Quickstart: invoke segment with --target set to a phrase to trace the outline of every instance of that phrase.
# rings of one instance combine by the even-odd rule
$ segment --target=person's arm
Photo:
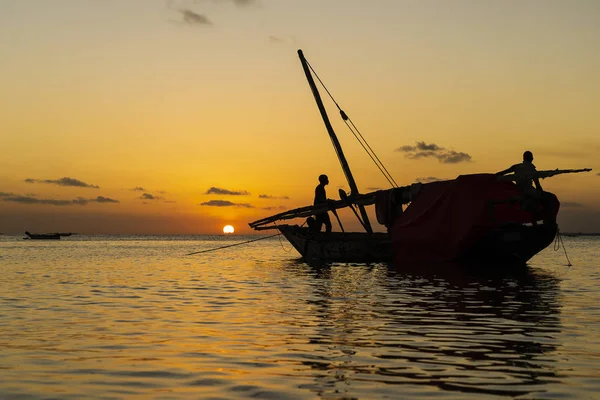
[[[509,168],[502,171],[496,173],[496,175],[501,176],[508,174],[512,172],[514,173],[515,171],[515,167],[514,165],[510,167]]]

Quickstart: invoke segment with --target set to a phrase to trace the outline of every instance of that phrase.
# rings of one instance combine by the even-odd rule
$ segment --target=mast
[[[303,54],[302,50],[298,49],[298,53],[302,66],[316,102],[329,135],[351,190],[351,196],[357,195],[359,194],[358,189],[338,139],[331,124],[322,100],[311,73],[310,68]],[[365,209],[363,205],[359,204],[356,206],[358,206],[362,219],[363,224],[367,232],[372,233],[372,229]]]

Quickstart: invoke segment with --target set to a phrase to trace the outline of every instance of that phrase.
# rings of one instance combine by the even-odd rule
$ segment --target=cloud
[[[157,200],[161,199],[161,197],[152,195],[153,194],[147,193],[143,193],[140,199],[145,200]]]
[[[234,203],[230,201],[224,200],[209,200],[211,201],[201,203],[198,205],[203,206],[224,207],[232,207],[230,206],[237,207],[249,208],[253,208],[255,207],[251,205],[246,203]]]
[[[91,184],[86,183],[74,178],[65,177],[55,180],[44,180],[29,178],[24,180],[27,183],[34,183],[55,184],[61,186],[76,187],[95,188],[99,188],[99,186]]]
[[[180,22],[184,24],[193,25],[212,25],[212,23],[208,17],[202,14],[197,13],[189,9],[181,9],[177,11],[182,15],[182,19]]]
[[[431,143],[433,144],[426,144],[425,142],[421,141],[417,142],[416,146],[412,146],[408,145],[402,146],[395,151],[399,151],[410,152],[419,151],[430,151],[434,152],[439,150],[443,150],[438,145]]]
[[[132,189],[129,190],[133,191],[143,191],[147,190],[142,187],[138,186]]]
[[[580,208],[585,206],[581,203],[575,202],[562,202],[560,203],[561,207],[574,208]]]
[[[107,198],[102,196],[98,196],[95,200],[96,202],[101,203],[119,203],[119,200],[111,199],[112,198]]]
[[[207,15],[195,11],[190,8],[196,5],[207,2],[209,0],[200,0],[186,1],[182,0],[178,1],[172,0],[168,0],[166,3],[167,7],[177,12],[181,15],[181,19],[172,22],[183,25],[203,25],[208,26],[213,25],[213,23]],[[232,4],[240,8],[254,6],[258,6],[258,2],[255,0],[212,0],[212,3],[219,4],[225,4],[227,3]]]
[[[440,162],[450,164],[458,163],[463,162],[471,162],[471,157],[469,154],[462,152],[450,151],[446,153],[438,155],[437,157]]]
[[[53,205],[58,206],[81,205],[85,205],[91,202],[104,203],[119,203],[119,201],[101,196],[99,196],[93,199],[88,199],[81,197],[71,200],[47,199],[39,199],[34,197],[26,196],[12,195],[14,196],[2,196],[4,201],[17,203],[24,204],[32,204]]]
[[[284,206],[278,206],[276,207],[264,207],[261,209],[266,210],[285,210],[288,208]]]
[[[262,199],[275,199],[288,200],[291,199],[287,196],[277,196],[265,194],[260,194],[258,197]]]
[[[250,195],[250,193],[246,191],[235,191],[214,187],[210,187],[205,194],[229,195]]]
[[[596,174],[598,175],[596,176],[600,176],[600,172]]]
[[[14,193],[6,192],[0,192],[0,197],[10,197],[15,196]]]
[[[88,204],[90,200],[80,197],[77,198],[73,200],[71,200],[72,204],[80,205],[84,205]]]
[[[245,6],[249,6],[257,4],[258,3],[254,0],[230,0],[237,6],[241,6],[241,7]],[[228,1],[226,0],[220,0],[223,1]]]
[[[242,7],[246,7],[251,6],[258,5],[258,2],[255,0],[211,0],[215,3],[223,4],[228,3],[234,4],[235,6]],[[200,3],[205,2],[208,0],[195,0],[194,3]]]
[[[447,164],[453,164],[463,162],[471,162],[471,157],[469,154],[446,149],[433,143],[428,144],[423,141],[418,141],[415,146],[405,145],[398,148],[394,151],[406,153],[405,157],[410,159],[431,158],[436,158],[439,162]]]
[[[272,43],[281,43],[285,41],[283,39],[279,37],[274,35],[270,35],[268,38],[269,42]]]
[[[445,180],[446,179],[444,179],[431,176],[429,177],[419,177],[415,178],[415,182],[428,183]]]
[[[3,201],[25,204],[45,204],[50,205],[63,206],[77,204],[77,200],[67,200],[45,199],[38,199],[33,197],[21,196],[14,196],[10,197],[5,197]]]

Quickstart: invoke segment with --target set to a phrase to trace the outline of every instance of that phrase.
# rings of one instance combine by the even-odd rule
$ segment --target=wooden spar
[[[375,192],[364,194],[360,194],[356,197],[352,197],[342,200],[333,201],[327,204],[323,204],[315,206],[306,206],[290,210],[249,223],[249,226],[254,229],[260,226],[275,222],[281,220],[308,217],[315,214],[347,207],[351,204],[355,204],[363,206],[367,205],[371,205],[375,203]]]
[[[307,62],[303,54],[302,50],[298,49],[298,53],[302,66],[316,102],[331,140],[334,146],[337,155],[351,190],[351,195],[359,195],[358,189],[338,139],[330,122],[325,108],[318,90],[316,86]],[[369,234],[373,232],[364,206],[358,205],[362,219],[361,222]]]
[[[586,168],[582,169],[568,169],[562,170],[558,169],[552,170],[543,170],[537,171],[527,175],[521,174],[511,174],[497,177],[499,180],[510,181],[515,181],[521,179],[525,179],[529,178],[534,179],[536,178],[541,179],[547,178],[562,174],[573,173],[588,172],[592,170],[591,168]]]

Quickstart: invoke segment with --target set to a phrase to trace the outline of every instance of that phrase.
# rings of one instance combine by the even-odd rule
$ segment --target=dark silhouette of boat
[[[523,194],[514,182],[515,175],[478,174],[462,175],[452,180],[415,184],[399,187],[360,134],[350,119],[334,100],[342,118],[393,187],[389,189],[360,194],[340,144],[331,124],[313,77],[314,71],[301,51],[297,50],[305,74],[350,188],[349,195],[340,189],[340,200],[314,206],[301,207],[249,223],[254,230],[278,229],[307,262],[379,262],[394,261],[399,264],[407,262],[450,262],[524,264],[553,241],[558,231],[556,220],[560,204],[556,196],[549,192],[544,192],[536,198]],[[310,226],[285,224],[278,221],[306,217],[308,223],[313,215],[349,207],[364,228],[365,232],[345,232],[340,222],[341,232],[315,232]],[[587,172],[592,169],[536,171],[530,178],[545,178],[567,173]],[[364,207],[374,205],[377,222],[386,228],[386,232],[374,232]]]
[[[23,239],[40,240],[60,240],[62,234],[58,233],[45,233],[43,234],[31,233],[27,231],[24,233],[28,236]]]

